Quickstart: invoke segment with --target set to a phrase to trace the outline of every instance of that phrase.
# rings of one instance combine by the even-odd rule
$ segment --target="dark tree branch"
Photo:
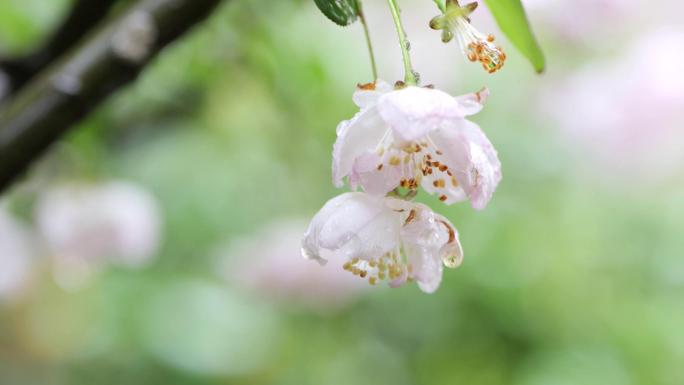
[[[116,90],[133,81],[137,75],[162,48],[183,34],[192,26],[206,18],[222,0],[140,0],[114,21],[91,36],[65,58],[37,76],[0,112],[0,192],[4,191],[49,145],[58,139],[72,126],[84,117]]]
[[[70,49],[87,33],[106,16],[108,12],[118,0],[78,0],[60,25],[35,52],[22,57],[9,59],[0,59],[0,69],[7,75],[9,82],[8,94],[17,91],[37,73]]]

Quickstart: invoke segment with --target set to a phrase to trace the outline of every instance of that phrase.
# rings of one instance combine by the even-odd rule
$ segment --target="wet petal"
[[[396,142],[400,146],[409,142],[422,138],[432,130],[438,128],[445,119],[461,118],[465,116],[465,111],[457,100],[445,92],[439,90],[412,86],[382,95],[379,99],[377,104],[379,112],[385,122],[392,128]]]
[[[455,98],[460,105],[463,110],[465,116],[467,116],[475,114],[482,110],[484,103],[489,96],[489,92],[488,88],[484,87],[480,91],[455,97]]]
[[[421,181],[421,187],[427,192],[438,196],[441,201],[448,205],[469,199],[455,175],[455,171],[448,166],[454,162],[449,162],[442,151],[428,146],[425,150],[430,156],[430,162],[428,168],[429,173],[425,173]],[[464,144],[459,151],[454,152],[458,154],[466,154],[467,148]],[[458,145],[459,141],[453,144]]]
[[[376,153],[369,152],[358,157],[354,163],[350,177],[350,184],[353,190],[358,186],[362,186],[365,192],[370,194],[383,196],[397,187],[402,177],[402,169],[398,166],[392,166],[384,159]]]
[[[355,192],[342,194],[328,201],[320,211],[314,216],[304,237],[302,245],[302,250],[305,257],[324,263],[327,257],[333,257],[370,259],[396,249],[399,242],[399,230],[400,224],[396,213],[384,204],[384,199],[367,194]]]
[[[441,282],[443,269],[441,255],[442,248],[450,239],[449,233],[443,225],[438,221],[434,212],[425,205],[416,204],[414,209],[416,213],[411,221],[407,222],[402,230],[403,245],[411,270],[410,276],[417,281],[418,285],[424,292],[431,293],[437,289]]]
[[[440,257],[445,266],[452,268],[460,266],[463,261],[464,256],[462,247],[460,241],[458,232],[454,225],[445,217],[435,213],[435,218],[438,223],[442,225],[447,232],[448,236],[448,241],[440,248]]]
[[[352,97],[353,101],[359,108],[364,109],[372,106],[376,104],[379,97],[384,94],[393,90],[392,86],[383,80],[377,79],[373,87],[369,84],[357,88]]]
[[[333,162],[332,166],[333,182],[336,187],[342,187],[344,183],[343,178],[349,174],[356,158],[369,151],[373,151],[385,134],[387,127],[379,115],[376,107],[371,107],[358,113],[350,120],[344,121],[339,124],[337,128],[337,139],[333,147]]]
[[[421,290],[427,293],[432,293],[436,291],[441,283],[443,272],[443,265],[441,260],[434,255],[433,251],[422,248],[412,247],[408,247],[406,251],[408,258],[408,262],[412,267],[412,276]]]
[[[477,209],[482,209],[487,205],[501,179],[501,165],[495,149],[477,124],[464,119],[450,121],[438,130],[431,133],[430,138],[444,155],[445,162],[471,201],[471,205]]]

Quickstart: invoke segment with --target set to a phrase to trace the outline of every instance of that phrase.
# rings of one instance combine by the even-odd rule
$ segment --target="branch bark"
[[[8,77],[9,83],[8,95],[19,89],[25,84],[37,73],[70,49],[88,32],[105,17],[117,0],[78,0],[71,9],[64,20],[35,52],[22,57],[10,59],[0,59],[0,67]]]
[[[139,73],[162,48],[183,34],[192,26],[205,19],[222,0],[139,0],[136,4],[114,21],[96,32],[62,60],[38,75],[0,111],[0,192],[4,191],[17,177],[23,174],[33,160],[37,159],[49,146],[114,92],[134,80]]]

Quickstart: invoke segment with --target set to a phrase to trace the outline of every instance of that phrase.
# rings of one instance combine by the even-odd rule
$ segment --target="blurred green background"
[[[310,1],[265,2],[238,0],[226,2],[208,21],[162,53],[134,85],[119,93],[80,125],[2,199],[6,248],[0,243],[0,288],[10,288],[0,295],[0,384],[466,384],[565,385],[684,384],[684,167],[682,163],[684,118],[676,108],[660,112],[666,102],[684,100],[681,73],[661,81],[670,86],[663,102],[650,106],[652,88],[630,89],[633,82],[654,83],[647,76],[606,81],[635,60],[628,53],[681,6],[665,0],[646,13],[631,1],[528,2],[530,19],[547,57],[548,71],[539,77],[500,35],[483,6],[473,21],[481,30],[495,32],[510,56],[503,70],[491,76],[461,57],[455,44],[443,45],[426,24],[438,12],[430,0],[401,1],[415,64],[424,81],[453,94],[472,92],[487,84],[492,94],[483,112],[474,117],[499,151],[505,176],[488,208],[478,213],[465,204],[446,207],[431,196],[419,196],[458,226],[466,258],[460,269],[446,271],[440,290],[428,296],[411,284],[398,289],[341,284],[336,270],[317,278],[317,267],[301,266],[297,244],[306,222],[327,200],[339,193],[330,182],[331,149],[337,123],[356,112],[350,97],[356,83],[372,80],[360,25],[340,28],[324,19]],[[48,246],[37,209],[46,192],[63,185],[102,186],[112,180],[132,186],[153,197],[158,224],[148,259],[134,267],[109,256],[73,285],[58,272],[61,256]],[[66,0],[3,0],[0,4],[0,52],[6,55],[30,51],[58,22],[71,4]],[[365,1],[381,77],[391,82],[402,78],[400,54],[385,1]],[[603,116],[626,117],[604,136],[579,135],[562,127],[568,115],[583,128],[606,127]],[[578,104],[568,89],[587,77],[587,94],[602,99]],[[644,61],[680,63],[684,44]],[[637,101],[624,104],[609,92],[618,86]],[[28,241],[22,247],[8,248],[16,227]],[[670,34],[681,36],[681,27],[674,22]]]

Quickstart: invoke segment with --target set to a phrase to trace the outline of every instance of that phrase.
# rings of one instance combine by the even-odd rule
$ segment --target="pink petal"
[[[485,207],[491,198],[502,176],[501,171],[501,166],[496,150],[477,124],[464,119],[459,119],[450,122],[432,133],[430,137],[435,144],[443,153],[448,166],[471,201],[471,205],[478,210]]]
[[[333,257],[370,259],[395,249],[399,241],[399,229],[400,223],[395,212],[385,205],[383,198],[357,192],[342,194],[328,201],[312,220],[302,242],[302,251],[306,258],[325,261],[327,254]]]
[[[392,128],[395,139],[400,145],[422,138],[432,130],[440,126],[445,119],[452,119],[465,117],[466,112],[457,100],[443,91],[412,86],[382,95],[379,99],[377,106],[382,119]]]
[[[427,293],[432,293],[438,288],[441,282],[443,269],[441,254],[442,249],[451,239],[448,231],[436,217],[435,213],[427,206],[420,204],[416,204],[414,209],[417,213],[412,221],[406,224],[402,230],[402,237],[404,250],[408,258],[408,262],[412,267],[411,277],[416,280],[421,290]]]
[[[461,265],[463,261],[464,255],[460,241],[458,232],[454,225],[445,217],[435,213],[435,220],[444,227],[447,232],[448,238],[447,242],[440,248],[440,256],[444,265],[450,268],[455,268]]]
[[[336,187],[342,187],[344,183],[342,179],[351,172],[355,159],[368,151],[372,151],[380,141],[387,130],[386,126],[380,117],[375,106],[358,112],[351,120],[344,121],[339,124],[337,128],[337,139],[333,147],[333,161],[332,165],[333,183]]]
[[[366,193],[383,196],[394,189],[399,185],[402,174],[400,167],[384,164],[383,159],[377,153],[369,152],[360,156],[355,160],[350,177],[350,184],[353,189],[361,185]],[[377,168],[382,163],[381,169]]]
[[[375,89],[367,89],[357,88],[352,97],[353,101],[359,108],[364,109],[372,106],[376,104],[380,96],[388,92],[392,91],[392,86],[386,82],[382,80],[378,79],[375,83]]]
[[[464,115],[467,116],[475,114],[479,112],[483,108],[483,104],[489,96],[489,92],[488,88],[484,87],[480,91],[455,97],[455,98],[460,105],[464,112]]]

